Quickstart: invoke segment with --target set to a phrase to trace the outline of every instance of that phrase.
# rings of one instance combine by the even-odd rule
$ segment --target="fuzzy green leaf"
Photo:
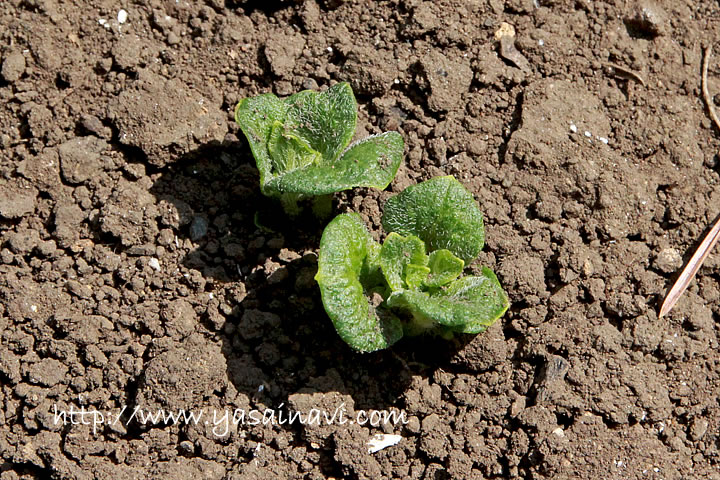
[[[449,283],[459,277],[462,273],[464,266],[464,262],[449,251],[445,249],[437,250],[430,252],[428,266],[430,270],[429,275],[425,281],[425,285],[429,287],[440,287]]]
[[[331,164],[349,144],[355,132],[357,115],[357,104],[349,83],[339,83],[332,86],[322,93],[307,91],[300,92],[287,98],[285,102],[289,105],[287,123],[296,132],[298,136],[305,139],[313,148],[321,153],[324,164]]]
[[[509,300],[492,271],[483,267],[481,276],[467,276],[454,281],[445,288],[431,293],[419,291],[406,290],[393,293],[387,300],[387,305],[392,308],[400,308],[408,311],[414,316],[414,325],[405,329],[407,333],[419,333],[436,325],[448,327],[453,331],[465,333],[481,333],[503,315],[509,306]]]
[[[422,239],[430,251],[445,248],[468,264],[477,257],[484,244],[484,233],[482,216],[472,194],[452,176],[434,178],[408,188],[388,200],[385,206],[382,223],[385,230],[403,235],[415,235]]]
[[[267,184],[272,178],[306,166],[311,163],[321,165],[331,165],[348,145],[355,131],[357,115],[357,104],[349,84],[340,83],[330,87],[326,92],[303,91],[281,100],[271,93],[241,100],[235,109],[235,118],[248,140],[259,170],[264,193],[271,194],[278,192],[266,191]],[[293,193],[306,193],[302,191],[289,191]]]
[[[383,243],[379,258],[381,268],[387,282],[392,291],[408,288],[406,281],[407,272],[406,269],[409,265],[423,266],[427,265],[428,258],[425,252],[425,244],[417,236],[412,236],[404,237],[395,233],[390,233]]]
[[[404,143],[401,135],[396,132],[388,132],[366,138],[348,148],[336,162],[330,165],[314,163],[304,168],[293,170],[273,178],[265,184],[267,190],[282,193],[296,192],[308,195],[322,195],[357,187],[371,187],[381,189],[386,188],[395,176],[402,160]]]
[[[360,216],[356,214],[343,214],[332,220],[326,227],[321,240],[317,274],[315,278],[320,287],[323,304],[338,333],[343,340],[356,350],[368,352],[388,347],[401,338],[403,334],[400,320],[382,306],[382,277],[379,272],[379,254],[380,246],[374,241],[364,225]]]
[[[310,146],[305,140],[298,136],[284,132],[285,129],[281,123],[276,121],[273,125],[268,142],[268,151],[270,155],[274,171],[284,171],[293,170],[317,163],[321,160],[321,154]]]
[[[405,268],[405,278],[404,278],[407,288],[415,290],[420,289],[424,285],[431,271],[431,269],[424,265],[408,264]]]
[[[259,171],[261,188],[263,188],[266,182],[271,178],[273,170],[273,164],[268,147],[268,140],[270,139],[272,130],[276,123],[284,124],[289,106],[272,94],[264,94],[255,97],[243,99],[238,104],[235,111],[235,118],[247,139]]]
[[[357,105],[349,83],[338,83],[324,92],[303,91],[281,100],[270,93],[242,100],[236,108],[235,118],[247,138],[260,173],[261,189],[265,195],[280,197],[294,194],[311,195],[322,195],[361,186],[384,189],[392,181],[402,160],[404,144],[401,134],[390,132],[366,138],[348,147],[356,128]]]

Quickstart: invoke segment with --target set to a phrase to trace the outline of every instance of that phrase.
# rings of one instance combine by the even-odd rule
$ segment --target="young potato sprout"
[[[395,176],[402,159],[404,144],[402,136],[396,132],[388,132],[366,138],[349,145],[356,129],[357,104],[350,86],[346,83],[338,83],[324,92],[302,91],[282,100],[271,93],[241,100],[235,109],[235,119],[248,140],[260,174],[261,191],[268,196],[279,199],[286,211],[294,216],[301,212],[297,202],[305,198],[327,196],[332,193],[356,187],[386,188]]]
[[[437,333],[447,337],[457,333],[476,334],[482,332],[504,314],[509,306],[509,300],[492,271],[483,267],[480,275],[462,276],[464,267],[476,258],[483,246],[484,236],[482,216],[472,195],[452,176],[438,177],[408,188],[387,201],[382,220],[383,227],[390,232],[382,245],[373,240],[359,215],[352,213],[339,215],[327,225],[321,240],[316,280],[320,287],[324,307],[341,338],[353,348],[363,353],[387,348],[406,334]]]

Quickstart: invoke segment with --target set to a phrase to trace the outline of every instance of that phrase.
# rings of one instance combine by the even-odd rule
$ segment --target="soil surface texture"
[[[466,479],[720,479],[720,253],[712,254],[670,315],[658,319],[658,307],[678,273],[720,211],[720,133],[701,98],[704,49],[720,36],[720,5],[706,0],[384,0],[203,0],[89,0],[5,0],[0,3],[0,479]],[[405,160],[388,191],[359,189],[334,195],[334,213],[358,211],[379,240],[382,206],[391,195],[428,177],[453,174],[474,194],[485,217],[487,245],[469,272],[486,265],[496,271],[513,304],[507,314],[484,334],[454,339],[406,338],[387,351],[357,355],[339,339],[323,309],[314,279],[322,222],[285,222],[269,230],[254,218],[267,205],[247,142],[232,118],[238,100],[269,91],[282,97],[304,89],[321,90],[343,80],[351,83],[359,104],[358,137],[395,129],[406,139]],[[250,413],[286,418],[292,413],[331,415],[339,411],[349,419],[395,413],[405,420],[370,423],[251,421]],[[369,454],[368,441],[378,434],[401,436],[398,443]],[[709,58],[708,89],[720,93],[720,56]],[[185,412],[194,418],[157,418]]]

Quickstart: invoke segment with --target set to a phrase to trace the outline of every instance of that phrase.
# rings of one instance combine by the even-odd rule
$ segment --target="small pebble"
[[[670,273],[675,271],[681,267],[683,263],[681,254],[677,249],[671,248],[664,248],[655,257],[653,261],[653,266],[662,272],[666,273]]]
[[[626,16],[625,23],[639,34],[654,37],[664,34],[667,28],[668,16],[662,8],[652,0],[638,0],[632,6],[629,15]]]
[[[5,58],[2,64],[2,69],[0,70],[0,74],[7,82],[12,83],[20,79],[26,68],[26,63],[25,58],[20,51],[14,51]]]
[[[128,18],[128,13],[125,9],[120,9],[117,15],[117,20],[119,24],[122,24],[126,22]]]
[[[180,43],[180,39],[178,35],[173,32],[170,32],[167,36],[167,43],[170,45],[175,45],[179,43]]]
[[[148,265],[152,268],[157,271],[161,271],[161,267],[158,259],[153,257],[148,261]]]
[[[194,452],[194,447],[193,443],[187,440],[185,440],[180,442],[179,446],[182,451],[186,454],[190,454]]]
[[[208,222],[205,218],[197,216],[193,219],[190,228],[190,237],[192,241],[196,241],[202,238],[207,234],[208,226]]]

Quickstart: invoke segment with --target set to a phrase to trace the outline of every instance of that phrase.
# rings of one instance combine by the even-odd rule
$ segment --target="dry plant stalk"
[[[712,103],[712,99],[709,93],[707,83],[707,76],[709,64],[709,60],[712,53],[712,46],[708,45],[705,50],[703,61],[701,83],[703,98],[708,110],[710,116],[716,127],[720,130],[720,122],[715,111]]]
[[[662,317],[670,311],[682,295],[720,237],[720,217],[718,217],[711,229],[700,244],[690,260],[685,267],[663,302],[658,317]],[[716,127],[720,130],[720,122],[713,107],[707,85],[707,76],[709,61],[713,48],[709,45],[705,50],[703,61],[701,82],[703,98],[708,110],[710,116]]]
[[[701,266],[720,237],[720,216],[718,218],[710,231],[705,237],[682,272],[666,297],[660,310],[659,317],[662,317],[670,311],[688,287],[689,284]]]

